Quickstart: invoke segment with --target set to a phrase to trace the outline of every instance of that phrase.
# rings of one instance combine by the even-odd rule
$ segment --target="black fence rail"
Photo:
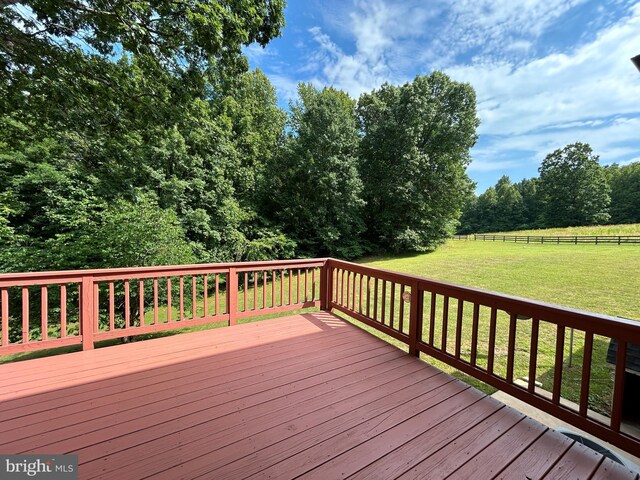
[[[640,235],[616,236],[604,236],[600,235],[594,236],[546,236],[524,235],[504,235],[482,234],[454,235],[452,239],[461,240],[500,241],[504,242],[554,244],[615,244],[619,245],[628,244],[640,244]]]

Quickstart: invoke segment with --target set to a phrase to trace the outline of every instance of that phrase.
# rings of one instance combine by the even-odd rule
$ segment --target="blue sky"
[[[393,1],[389,0],[290,0],[285,13],[287,25],[281,38],[274,40],[264,49],[254,45],[246,49],[251,65],[264,71],[277,89],[279,101],[284,106],[295,97],[297,82],[311,82],[317,86],[330,85],[345,90],[355,98],[387,82],[399,85],[419,75],[441,70],[456,80],[472,83],[478,95],[479,139],[471,153],[473,160],[468,170],[480,193],[506,174],[514,181],[535,176],[543,157],[555,149],[577,141],[590,143],[602,164],[640,162],[640,74],[628,59],[640,53],[640,2],[620,0],[446,0]]]

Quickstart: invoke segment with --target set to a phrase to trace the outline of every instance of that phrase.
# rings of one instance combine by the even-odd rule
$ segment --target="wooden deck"
[[[327,312],[318,312],[28,361],[0,366],[0,453],[78,453],[81,478],[235,479],[252,478],[381,478],[484,478],[638,478],[633,473],[556,433],[448,375]]]

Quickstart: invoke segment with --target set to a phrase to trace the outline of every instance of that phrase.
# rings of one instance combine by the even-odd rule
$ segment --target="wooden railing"
[[[601,235],[590,236],[586,235],[574,236],[554,236],[548,235],[544,236],[534,235],[511,235],[489,234],[469,234],[467,235],[454,235],[452,238],[456,240],[471,240],[502,242],[529,243],[554,244],[584,244],[609,245],[613,244],[617,245],[636,244],[640,244],[640,235],[627,235],[623,236]]]
[[[240,318],[288,311],[320,305],[320,270],[325,263],[324,259],[305,260],[112,269],[14,274],[0,274],[0,324],[1,332],[0,355],[79,344],[85,349],[93,349],[95,341],[144,334],[216,322],[226,322],[232,326]]]
[[[625,379],[625,361],[629,344],[640,345],[640,323],[633,321],[585,312],[425,279],[331,259],[326,264],[329,297],[327,306],[380,331],[405,344],[412,355],[425,354],[626,450],[640,457],[640,439],[621,424]],[[597,382],[611,389],[610,414],[607,418],[591,410],[590,387]],[[617,342],[612,382],[605,363],[610,338]],[[566,368],[568,337],[575,345],[581,346],[582,354],[573,359],[571,368]],[[592,373],[597,368],[606,372],[605,378],[595,378]],[[546,385],[540,388],[537,378],[544,378]]]
[[[640,344],[640,326],[638,322],[584,312],[369,267],[333,259],[300,260],[13,274],[0,274],[0,355],[78,344],[89,350],[100,340],[144,334],[216,322],[233,325],[238,319],[311,307],[332,310],[363,323],[407,346],[410,355],[425,354],[626,450],[640,457],[640,440],[622,422],[627,350]],[[607,418],[595,412],[592,386],[598,384],[612,397],[598,400],[611,410]],[[616,360],[611,374],[606,366],[607,355]],[[567,366],[567,338],[572,345]],[[574,346],[582,350],[572,359]],[[615,341],[615,352],[610,347],[610,340]]]

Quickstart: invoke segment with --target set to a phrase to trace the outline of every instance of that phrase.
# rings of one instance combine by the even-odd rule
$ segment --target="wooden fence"
[[[214,322],[225,322],[231,326],[241,318],[313,307],[335,311],[369,326],[405,345],[412,356],[423,353],[628,451],[640,457],[640,440],[625,429],[622,421],[628,345],[640,345],[640,323],[445,283],[332,259],[301,260],[36,273],[0,274],[0,355],[77,344],[92,350],[95,341],[162,331]],[[600,380],[592,373],[607,360],[600,353],[611,340],[615,341],[612,393],[609,418],[598,417],[590,408],[592,383]],[[564,367],[567,336],[576,334],[582,349],[570,371]],[[542,373],[548,375],[548,391],[543,391],[535,381]],[[550,365],[543,365],[539,350],[552,350]],[[576,403],[568,402],[565,394],[568,387],[577,389]],[[527,377],[524,385],[518,377]]]
[[[631,235],[625,236],[546,236],[524,235],[506,235],[484,234],[470,234],[466,235],[454,235],[452,239],[459,240],[470,240],[508,242],[525,243],[558,244],[613,244],[617,245],[636,244],[640,245],[640,235],[636,236]]]

